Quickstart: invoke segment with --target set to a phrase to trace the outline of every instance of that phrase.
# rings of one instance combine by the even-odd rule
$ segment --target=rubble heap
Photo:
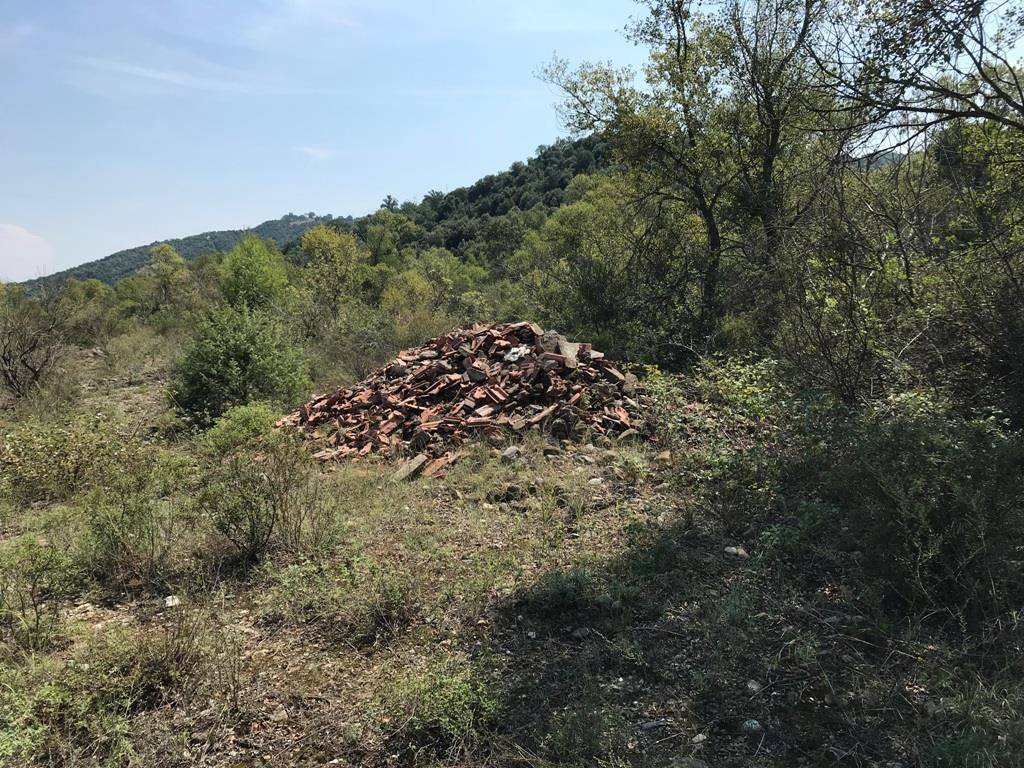
[[[522,322],[457,330],[400,353],[398,357],[355,386],[318,397],[280,421],[278,426],[303,427],[313,438],[326,440],[329,447],[316,454],[321,460],[377,454],[418,454],[419,469],[428,475],[438,473],[456,457],[449,448],[475,433],[496,434],[544,426],[555,438],[566,438],[588,428],[601,435],[636,436],[644,430],[636,377],[619,371],[589,344],[571,342],[532,323]]]

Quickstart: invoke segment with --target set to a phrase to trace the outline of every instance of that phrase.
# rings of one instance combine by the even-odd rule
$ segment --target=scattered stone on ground
[[[379,454],[427,456],[405,476],[438,474],[459,457],[450,447],[479,432],[492,438],[545,426],[557,440],[585,433],[634,441],[649,431],[642,414],[646,399],[635,376],[623,374],[589,344],[571,342],[528,321],[457,330],[400,353],[397,358],[355,386],[317,397],[277,423],[279,427],[301,427],[311,439],[325,440],[328,446],[316,454],[323,460]]]

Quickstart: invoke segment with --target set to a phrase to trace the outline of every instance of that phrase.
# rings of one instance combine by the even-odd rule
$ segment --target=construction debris
[[[318,397],[280,421],[277,426],[303,428],[310,438],[326,441],[327,447],[316,455],[324,460],[370,455],[415,455],[396,472],[404,478],[438,475],[458,457],[450,448],[474,434],[493,436],[544,427],[554,438],[566,438],[587,432],[635,439],[646,432],[642,411],[645,400],[635,376],[620,372],[589,344],[571,342],[528,321],[490,326],[478,325],[438,337],[417,348],[401,352],[397,358],[355,386]]]

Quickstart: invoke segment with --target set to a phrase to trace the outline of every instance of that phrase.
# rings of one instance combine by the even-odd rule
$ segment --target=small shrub
[[[592,609],[599,590],[590,572],[580,567],[567,571],[559,570],[544,574],[533,589],[526,595],[523,604],[530,614],[542,618],[550,618],[584,613]]]
[[[60,615],[59,601],[75,591],[81,583],[81,576],[72,558],[63,550],[43,542],[31,535],[25,535],[6,543],[0,551],[0,636],[4,636],[23,651],[45,650],[50,644],[58,630]]]
[[[198,492],[196,502],[219,536],[243,562],[254,565],[273,551],[283,551],[295,554],[322,551],[331,543],[335,530],[336,507],[322,483],[313,459],[303,447],[285,435],[276,435],[266,442],[259,453],[233,454],[211,470],[205,484]]]
[[[88,561],[95,575],[105,582],[116,584],[123,588],[134,583],[159,584],[165,581],[169,560],[175,540],[175,520],[172,507],[165,501],[159,500],[142,492],[98,493],[91,498],[89,524]]]
[[[259,438],[268,434],[280,416],[279,410],[267,403],[253,403],[233,407],[217,420],[204,436],[205,447],[215,454],[225,456],[236,450],[252,443]]]
[[[203,651],[197,620],[184,614],[166,627],[138,632],[123,630],[89,641],[63,667],[50,660],[37,666],[18,668],[0,666],[0,763],[7,765],[133,765],[133,715],[155,708],[184,691],[200,671]]]
[[[449,656],[432,662],[426,670],[408,675],[398,681],[388,699],[383,702],[383,710],[388,722],[398,727],[390,735],[389,741],[392,748],[411,762],[418,762],[421,756],[455,760],[470,754],[481,745],[498,712],[498,702],[495,683],[474,663],[462,656]]]
[[[149,326],[142,325],[130,327],[127,331],[112,338],[104,345],[106,355],[104,359],[105,369],[112,375],[122,379],[129,383],[137,383],[164,374],[169,369],[180,341],[176,335],[161,334]]]
[[[566,707],[554,713],[548,731],[543,738],[542,747],[544,755],[559,765],[573,766],[615,765],[614,757],[625,753],[629,737],[628,725],[621,713],[608,707],[592,689],[584,691]]]
[[[308,388],[303,356],[280,321],[269,313],[242,308],[222,308],[213,312],[200,322],[193,338],[176,368],[168,392],[172,405],[183,415],[202,426],[207,426],[232,407],[260,400],[292,401],[299,398]]]
[[[336,318],[325,327],[315,328],[316,342],[316,358],[322,368],[318,373],[320,377],[327,375],[362,379],[392,358],[399,348],[392,318],[383,311],[357,301],[346,301],[339,306]],[[322,323],[322,318],[316,318]]]
[[[794,402],[778,378],[775,364],[770,361],[751,362],[709,359],[702,362],[691,377],[672,376],[649,367],[646,383],[652,395],[659,434],[676,451],[680,481],[693,491],[691,504],[705,508],[732,536],[742,532],[753,523],[770,515],[777,503],[779,476],[784,460],[783,441],[795,416]]]
[[[179,543],[191,528],[183,518],[184,510],[170,496],[187,478],[193,467],[188,461],[172,453],[163,453],[153,449],[126,455],[123,463],[116,468],[102,487],[95,488],[83,501],[82,506],[86,513],[86,537],[81,550],[92,574],[104,582],[114,584],[123,589],[131,585],[158,586],[165,583],[173,568],[172,558]]]
[[[133,457],[142,450],[141,443],[132,436],[119,433],[116,427],[100,418],[75,417],[62,424],[55,424],[39,419],[31,419],[19,425],[0,441],[0,493],[18,503],[55,502],[68,500],[81,491],[103,483],[125,463],[133,463]]]

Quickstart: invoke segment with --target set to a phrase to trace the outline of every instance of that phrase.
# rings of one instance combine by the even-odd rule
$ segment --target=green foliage
[[[1015,608],[1021,597],[1022,574],[1015,554],[1024,543],[1024,437],[1005,430],[995,421],[959,417],[926,395],[906,395],[836,423],[833,430],[814,442],[794,471],[804,497],[815,502],[804,504],[813,535],[825,535],[861,549],[865,574],[882,581],[899,604],[920,611],[943,611],[975,629]]]
[[[85,497],[81,506],[87,511],[86,536],[81,546],[84,560],[93,575],[102,582],[118,585],[122,589],[140,586],[154,588],[164,585],[172,572],[177,546],[194,527],[171,496],[189,480],[192,464],[178,456],[138,446],[123,451],[121,460],[104,483]]]
[[[80,281],[71,279],[64,285],[59,295],[59,301],[68,319],[67,341],[82,346],[103,343],[118,329],[120,323],[115,292],[110,286],[95,279]]]
[[[559,765],[574,766],[586,766],[598,764],[616,764],[610,759],[626,751],[628,726],[622,714],[609,707],[592,688],[588,688],[565,709],[557,712],[542,745],[544,754]]]
[[[60,601],[75,591],[81,583],[81,574],[72,558],[64,551],[29,533],[0,544],[0,636],[25,652],[46,651],[57,632],[60,619]]]
[[[267,436],[280,417],[280,413],[272,404],[258,402],[233,407],[221,416],[205,434],[203,439],[206,446],[216,455],[225,456],[252,443],[260,438]]]
[[[47,294],[31,297],[21,288],[8,288],[0,298],[0,390],[15,398],[22,398],[37,391],[51,379],[66,355],[68,339],[72,330],[70,302],[60,300],[58,295]]]
[[[136,633],[124,630],[90,641],[62,666],[50,661],[33,667],[0,666],[0,760],[12,765],[46,764],[67,765],[89,764],[130,765],[135,757],[133,745],[134,715],[156,708],[189,684],[202,664],[202,638],[193,619],[181,615],[164,628]]]
[[[398,729],[391,734],[390,745],[409,759],[438,758],[453,761],[469,755],[482,741],[498,712],[498,703],[493,680],[477,665],[459,654],[433,659],[424,671],[404,677],[395,683],[391,695],[381,704],[386,716]]]
[[[273,243],[248,236],[224,256],[220,269],[220,285],[223,295],[232,307],[252,310],[265,309],[276,305],[282,300],[288,285],[288,277],[284,259]]]
[[[266,221],[250,230],[235,230],[207,232],[179,239],[169,240],[162,244],[172,248],[187,261],[194,262],[209,254],[228,251],[247,237],[255,237],[272,241],[279,247],[283,247],[297,238],[306,230],[321,223],[347,220],[343,218],[336,220],[329,216],[321,217],[312,213],[304,215],[287,214],[279,219]],[[153,245],[144,245],[118,252],[104,258],[41,278],[26,282],[26,287],[33,291],[39,288],[57,288],[69,279],[84,280],[95,279],[108,284],[124,282],[150,262]]]
[[[75,416],[62,423],[34,419],[26,421],[4,436],[0,449],[0,495],[20,504],[64,501],[87,489],[104,483],[139,450],[137,443],[123,438],[113,424],[100,418]]]
[[[342,304],[356,293],[357,269],[367,261],[367,256],[351,233],[326,226],[317,226],[305,233],[298,242],[305,266],[303,276],[309,294],[308,327],[314,332],[328,318],[336,316]]]
[[[688,211],[677,205],[646,206],[635,201],[641,190],[633,177],[624,176],[580,177],[569,187],[577,199],[554,212],[537,231],[527,232],[507,269],[526,285],[531,314],[547,326],[586,339],[615,357],[676,367],[695,356],[687,342],[698,334],[700,293],[694,279],[707,255]]]
[[[199,322],[196,332],[178,364],[168,391],[171,402],[180,413],[204,427],[232,407],[258,400],[294,401],[307,390],[304,360],[283,323],[269,314],[244,307],[216,309]]]
[[[305,448],[285,435],[274,435],[259,446],[259,453],[233,453],[209,470],[195,501],[198,510],[208,519],[232,555],[246,564],[256,564],[274,551],[299,555],[321,552],[333,542],[336,532],[336,505],[323,485],[314,461]]]

